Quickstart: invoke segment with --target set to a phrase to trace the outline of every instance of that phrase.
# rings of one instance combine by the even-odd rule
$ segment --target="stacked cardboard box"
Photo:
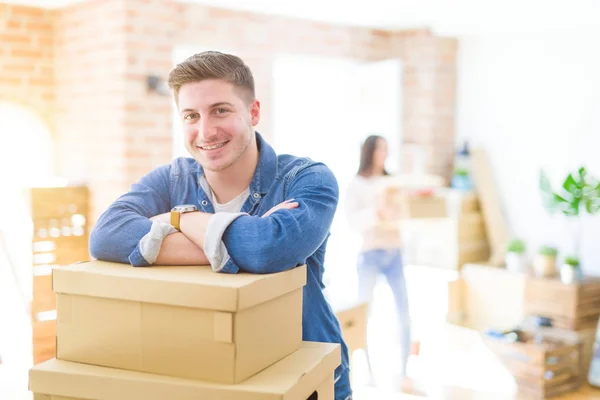
[[[484,219],[480,209],[477,197],[473,192],[464,192],[451,190],[439,190],[436,196],[445,202],[447,209],[446,217],[420,217],[404,221],[401,228],[406,255],[406,261],[411,264],[456,269],[460,269],[464,264],[488,260],[490,254]]]
[[[302,294],[306,279],[306,266],[301,266],[285,272],[263,275],[241,273],[233,275],[215,273],[208,267],[167,267],[135,268],[121,264],[94,261],[53,270],[53,285],[57,298],[57,358],[35,366],[30,372],[30,388],[36,400],[91,399],[241,399],[292,399],[305,400],[318,392],[318,399],[333,399],[333,372],[340,363],[340,347],[336,344],[302,342]]]

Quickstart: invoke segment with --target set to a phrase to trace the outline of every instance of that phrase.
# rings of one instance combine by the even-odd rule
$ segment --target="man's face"
[[[215,172],[226,170],[244,156],[249,146],[254,144],[253,127],[258,124],[260,117],[260,105],[257,100],[249,101],[243,90],[230,83],[214,79],[197,82],[187,83],[181,86],[178,96],[179,111],[183,122],[184,138],[186,148],[194,159],[201,164],[204,169]]]

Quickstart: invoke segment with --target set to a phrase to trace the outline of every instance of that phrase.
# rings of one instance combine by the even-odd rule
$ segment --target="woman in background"
[[[386,140],[382,136],[370,135],[364,142],[361,149],[359,168],[357,174],[350,183],[346,195],[346,211],[350,226],[361,235],[362,245],[357,265],[359,300],[371,303],[378,275],[385,276],[395,299],[401,338],[401,390],[412,391],[412,382],[408,379],[406,371],[408,358],[410,353],[410,321],[407,291],[403,270],[399,224],[401,210],[388,204],[384,199],[385,177],[389,175],[385,168],[385,163],[388,153]],[[371,368],[367,350],[367,359]]]

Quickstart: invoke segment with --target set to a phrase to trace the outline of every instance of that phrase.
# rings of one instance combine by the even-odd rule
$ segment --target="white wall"
[[[568,243],[563,231],[564,221],[560,218],[550,218],[542,207],[537,189],[539,168],[545,168],[557,186],[570,170],[575,170],[582,164],[600,177],[600,32],[572,32],[514,35],[483,34],[460,37],[457,118],[457,140],[467,138],[488,151],[508,218],[514,234],[531,242],[530,250],[543,242],[553,242],[564,248]],[[583,219],[583,263],[586,271],[600,275],[600,216]]]

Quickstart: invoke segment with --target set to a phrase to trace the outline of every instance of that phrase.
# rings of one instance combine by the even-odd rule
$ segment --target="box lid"
[[[203,399],[222,400],[304,400],[341,364],[340,344],[303,342],[303,346],[295,352],[245,381],[234,385],[218,384],[89,365],[53,359],[35,366],[29,371],[29,388],[33,393],[85,399],[126,400],[162,400],[166,399],[191,400]]]
[[[215,273],[209,266],[167,266],[135,267],[125,264],[97,261],[91,261],[53,269],[53,290],[57,293],[99,297],[135,301],[233,312],[259,304],[300,288],[306,284],[306,266],[300,266],[284,272],[269,274],[252,274],[248,273],[228,274]]]

